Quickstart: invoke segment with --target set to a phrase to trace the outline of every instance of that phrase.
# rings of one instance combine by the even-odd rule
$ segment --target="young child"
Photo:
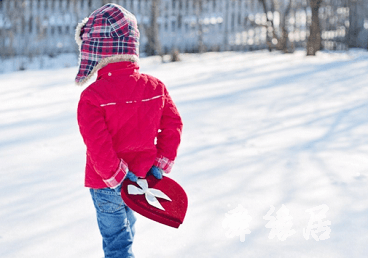
[[[80,65],[76,80],[77,85],[83,85],[97,71],[97,80],[87,87],[81,95],[78,107],[78,122],[82,136],[87,148],[85,176],[85,186],[89,187],[96,210],[98,224],[103,240],[103,248],[106,258],[114,258],[133,257],[132,248],[135,218],[132,210],[125,205],[120,197],[121,183],[127,177],[135,182],[138,177],[144,178],[149,172],[159,179],[162,177],[162,172],[169,173],[176,157],[182,129],[182,122],[178,112],[164,84],[154,77],[139,73],[139,34],[136,18],[121,6],[114,4],[107,4],[95,11],[78,25],[76,31],[76,40],[80,47]]]

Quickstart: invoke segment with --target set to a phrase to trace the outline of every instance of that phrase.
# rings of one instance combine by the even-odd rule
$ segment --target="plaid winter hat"
[[[96,71],[110,63],[124,61],[138,62],[139,58],[139,33],[135,16],[119,5],[110,3],[103,6],[95,11],[88,17],[78,24],[76,30],[75,39],[80,49],[80,61],[79,70],[75,80],[77,85],[82,85],[90,79]]]

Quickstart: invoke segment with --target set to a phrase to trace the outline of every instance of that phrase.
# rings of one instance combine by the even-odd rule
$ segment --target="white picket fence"
[[[184,52],[198,51],[200,38],[206,50],[238,50],[267,48],[266,41],[267,31],[266,27],[261,25],[266,23],[266,16],[258,0],[201,0],[201,6],[199,0],[160,0],[160,15],[158,19],[159,29],[159,35],[162,51],[167,52],[174,48]],[[5,57],[18,55],[29,56],[48,55],[52,56],[61,53],[77,53],[78,49],[74,39],[74,30],[77,23],[87,16],[95,9],[109,1],[102,0],[2,0],[0,4],[0,57]],[[305,4],[299,5],[291,11],[288,21],[289,31],[289,37],[296,46],[304,46],[308,33],[308,25],[310,21],[310,12]],[[140,46],[143,53],[147,42],[146,31],[150,23],[151,0],[117,0],[110,1],[123,6],[136,15],[141,35]],[[339,14],[342,26],[331,28],[332,34],[327,34],[332,45],[331,48],[343,48],[344,41],[335,38],[344,38],[346,34],[346,29],[343,24],[347,21],[348,10],[342,9]],[[278,13],[273,13],[275,24],[278,25]],[[335,45],[341,41],[341,47]],[[326,19],[331,16],[326,14]]]

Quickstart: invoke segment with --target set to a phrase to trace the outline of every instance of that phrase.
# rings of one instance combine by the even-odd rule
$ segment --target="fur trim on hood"
[[[82,22],[78,23],[78,24],[75,30],[75,40],[79,47],[81,47],[82,42],[81,35],[81,30],[86,24],[89,18],[87,17],[83,19]]]

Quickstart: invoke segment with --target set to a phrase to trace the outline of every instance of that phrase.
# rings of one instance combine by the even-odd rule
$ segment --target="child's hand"
[[[126,179],[128,179],[133,182],[137,182],[138,178],[135,174],[130,171],[129,170],[125,178]]]
[[[150,170],[150,172],[155,178],[160,180],[161,178],[162,180],[163,172],[160,168],[159,168],[155,166],[151,166],[153,167]]]
[[[162,179],[163,173],[161,169],[155,166],[154,166],[150,169],[149,173],[153,175],[156,179]],[[126,176],[125,179],[128,179],[133,182],[137,182],[138,178],[135,174],[130,171],[129,171]]]

